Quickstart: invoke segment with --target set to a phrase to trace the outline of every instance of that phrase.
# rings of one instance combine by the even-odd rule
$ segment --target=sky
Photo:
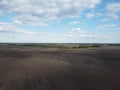
[[[120,43],[120,0],[0,0],[0,42],[21,43]]]

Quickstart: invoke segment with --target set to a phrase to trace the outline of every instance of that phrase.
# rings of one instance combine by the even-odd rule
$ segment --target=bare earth
[[[94,48],[90,48],[75,50],[53,49],[49,49],[29,48],[20,48],[0,47],[0,90],[120,90],[120,47],[108,47]]]

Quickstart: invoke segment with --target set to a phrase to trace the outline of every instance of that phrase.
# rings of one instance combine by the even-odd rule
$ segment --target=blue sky
[[[45,43],[120,43],[120,0],[0,0],[0,42],[14,42]]]

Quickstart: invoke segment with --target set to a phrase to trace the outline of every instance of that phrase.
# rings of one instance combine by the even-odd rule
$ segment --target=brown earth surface
[[[9,47],[0,47],[0,90],[120,90],[120,47],[106,47],[96,48],[76,49],[69,50],[61,49],[49,49],[29,48]]]

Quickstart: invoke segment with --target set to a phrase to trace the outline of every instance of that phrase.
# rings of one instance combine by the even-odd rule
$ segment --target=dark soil
[[[7,47],[0,47],[0,90],[120,90],[120,48],[118,47],[110,47],[92,48],[68,50],[61,49],[47,49],[31,48],[27,48],[11,47],[13,48]]]

